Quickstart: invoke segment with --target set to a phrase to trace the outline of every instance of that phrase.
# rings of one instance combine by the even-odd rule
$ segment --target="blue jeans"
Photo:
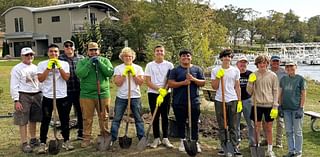
[[[126,111],[128,102],[128,99],[123,99],[116,97],[115,103],[114,114],[114,118],[112,122],[111,129],[112,141],[116,141],[117,137],[118,137],[118,133],[121,121],[125,111]],[[144,136],[144,123],[141,117],[141,108],[142,110],[141,103],[141,99],[139,98],[131,98],[131,104],[130,109],[131,107],[131,112],[133,113],[135,121],[137,136],[139,140]]]
[[[242,112],[244,117],[244,118],[246,122],[248,130],[248,137],[249,145],[253,145],[255,143],[254,134],[254,122],[250,119],[252,104],[252,100],[251,98],[247,98],[249,99],[242,100],[243,105],[243,109],[241,113],[239,113],[238,112],[237,119],[237,124],[236,131],[239,138],[239,142],[241,141],[240,130],[240,126],[241,114]]]
[[[302,153],[303,136],[302,132],[302,128],[303,118],[299,119],[297,119],[296,120],[295,115],[297,111],[285,110],[282,112],[284,113],[284,117],[285,127],[288,145],[289,152],[296,153]]]

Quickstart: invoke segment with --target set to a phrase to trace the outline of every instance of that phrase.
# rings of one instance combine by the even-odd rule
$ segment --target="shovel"
[[[107,133],[103,131],[102,134],[103,135],[98,135],[97,140],[96,149],[100,151],[107,151],[105,150],[109,149],[111,141],[111,136]],[[100,116],[100,118],[105,118],[102,116],[106,116],[103,113],[102,109],[101,96],[100,83],[98,69],[98,63],[96,62],[92,63],[95,65],[95,69],[97,85],[98,100],[98,104]],[[104,126],[106,124],[100,124],[100,126]],[[99,123],[101,123],[100,121],[99,119]]]
[[[128,99],[127,114],[127,118],[125,130],[125,135],[123,137],[119,137],[119,144],[121,148],[127,149],[131,146],[132,142],[132,138],[130,138],[127,136],[128,132],[128,130],[130,114],[131,97],[131,84],[130,73],[128,73]]]
[[[224,151],[227,157],[228,156],[232,156],[233,153],[234,155],[234,149],[233,145],[232,145],[230,140],[230,136],[227,124],[227,119],[226,108],[225,97],[224,80],[222,76],[221,81],[221,87],[222,95],[223,111],[224,124],[225,134],[225,139],[226,139],[222,146]]]
[[[144,150],[148,144],[149,134],[150,131],[154,120],[156,114],[158,109],[158,106],[156,106],[156,107],[153,114],[150,124],[148,127],[145,137],[144,135],[138,143],[137,148],[140,152],[141,151]]]
[[[62,146],[62,140],[59,140],[57,137],[57,127],[54,125],[53,128],[54,132],[54,136],[55,140],[50,140],[49,142],[49,146],[48,150],[49,154],[54,155],[55,155],[59,153]],[[55,64],[52,65],[53,82],[53,116],[54,124],[55,124],[56,124],[57,120],[57,115],[56,98],[56,83],[55,72],[56,72],[55,68]]]
[[[196,156],[197,152],[198,152],[197,148],[197,144],[195,140],[192,140],[192,127],[191,106],[190,89],[190,83],[187,87],[187,91],[188,107],[188,125],[189,133],[189,137],[188,139],[183,141],[184,146],[186,151],[189,156]],[[187,72],[188,73],[190,73],[190,69],[188,67]]]
[[[255,87],[253,84],[253,89],[252,94],[253,92],[252,96],[254,105],[254,120],[255,128],[254,126],[255,130],[255,146],[250,147],[251,156],[254,157],[265,157],[265,153],[264,149],[260,147],[259,140],[258,132],[257,127],[257,108],[256,101],[254,93],[254,87]]]

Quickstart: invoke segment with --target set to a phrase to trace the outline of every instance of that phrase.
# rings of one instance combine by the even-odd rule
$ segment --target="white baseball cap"
[[[26,48],[22,48],[21,51],[21,55],[25,55],[30,53],[35,54],[31,48],[29,47],[24,47]]]

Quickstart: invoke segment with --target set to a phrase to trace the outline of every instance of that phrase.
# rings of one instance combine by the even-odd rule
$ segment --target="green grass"
[[[126,150],[120,149],[117,143],[114,151],[104,152],[96,152],[95,148],[91,147],[84,149],[80,148],[80,141],[72,141],[76,149],[70,152],[63,151],[57,156],[83,156],[87,157],[96,156],[139,156],[143,157],[156,156],[166,156],[171,157],[188,156],[185,154],[180,152],[176,149],[169,150],[162,147],[155,149],[148,149],[140,153],[136,150],[137,138],[135,138],[135,128],[134,124],[130,124],[130,129],[129,136],[133,138],[133,144],[130,149]],[[17,126],[13,125],[12,118],[0,119],[0,156],[37,156],[34,154],[23,154],[20,149],[19,131]],[[11,67],[20,61],[0,61],[0,88],[3,91],[0,96],[0,115],[3,115],[13,111],[13,105],[9,91],[9,83]],[[319,148],[320,142],[320,133],[312,132],[310,128],[310,117],[304,117],[304,126],[303,130],[304,142],[303,148],[304,156],[313,157],[320,156]],[[319,101],[320,99],[319,95],[320,91],[319,85],[314,82],[309,81],[308,83],[306,107],[306,110],[320,111]],[[214,138],[205,138],[200,135],[200,140],[202,144],[203,152],[197,156],[216,156],[219,141]],[[147,102],[146,87],[144,84],[141,89],[143,106],[145,112],[149,110]],[[287,153],[287,144],[285,135],[283,139],[284,148],[280,149],[274,148],[274,151],[278,157]],[[250,151],[247,147],[248,143],[246,139],[241,142],[241,150],[245,157],[250,156]],[[202,105],[202,113],[214,115],[213,106],[207,106],[207,102]],[[93,137],[96,137],[99,131],[97,121],[97,117],[95,117],[93,128]],[[114,84],[111,82],[111,94],[114,99],[117,90]],[[171,142],[177,147],[179,146],[179,139],[170,138]],[[71,138],[74,139],[76,135],[76,130],[71,130]],[[124,132],[123,125],[118,136],[123,136]],[[52,129],[50,129],[48,134],[49,138],[52,137]],[[36,59],[36,63],[46,58]],[[116,62],[114,65],[120,64],[120,62]],[[39,126],[37,132],[39,133]],[[139,65],[145,65],[144,63]],[[147,123],[145,128],[147,128]]]

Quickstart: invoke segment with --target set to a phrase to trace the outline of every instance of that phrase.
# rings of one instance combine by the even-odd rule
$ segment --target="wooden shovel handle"
[[[130,113],[131,99],[131,80],[130,71],[128,74],[128,101],[127,112],[128,120],[129,122]]]
[[[221,85],[222,99],[223,111],[224,125],[224,129],[227,129],[227,120],[226,117],[227,119],[226,110],[225,95],[224,82],[224,80],[222,76],[221,79]]]

